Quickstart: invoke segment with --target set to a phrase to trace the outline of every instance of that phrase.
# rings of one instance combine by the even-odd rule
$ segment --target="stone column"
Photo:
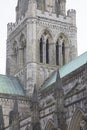
[[[52,65],[56,65],[56,60],[55,55],[56,57],[55,44],[54,43],[50,43],[49,46],[49,63]]]
[[[37,58],[38,52],[37,51],[37,47],[36,40],[37,42],[36,35],[36,21],[37,21],[32,15],[32,18],[27,20],[27,40],[26,45],[27,43],[26,48],[26,60],[27,68],[26,81],[27,79],[26,88],[26,95],[28,96],[32,94],[32,92],[34,84],[38,84],[35,82],[37,82],[36,78],[37,80]]]
[[[46,44],[44,40],[43,43],[43,63],[46,63]]]

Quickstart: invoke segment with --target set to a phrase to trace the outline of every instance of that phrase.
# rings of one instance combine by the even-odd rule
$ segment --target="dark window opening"
[[[65,63],[65,46],[63,41],[62,47],[62,51],[63,61],[63,66]]]
[[[40,63],[43,63],[43,42],[41,37],[40,42]]]
[[[56,46],[56,65],[59,65],[59,46],[57,41]]]
[[[49,61],[49,42],[47,38],[46,45],[46,62],[48,65]]]

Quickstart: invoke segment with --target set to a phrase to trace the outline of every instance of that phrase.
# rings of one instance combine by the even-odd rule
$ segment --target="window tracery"
[[[67,46],[67,43],[65,39],[67,38],[63,34],[60,35],[56,43],[56,65],[64,65],[66,63],[66,58],[68,54],[68,52],[66,53],[67,50],[66,50],[67,48],[66,47]],[[67,54],[67,55],[66,55]]]
[[[49,32],[50,31],[45,30],[41,36],[39,44],[39,51],[40,59],[40,63],[44,63],[49,64],[49,60],[50,56],[49,58],[50,54],[49,55],[50,51],[50,43],[52,40],[52,38]]]

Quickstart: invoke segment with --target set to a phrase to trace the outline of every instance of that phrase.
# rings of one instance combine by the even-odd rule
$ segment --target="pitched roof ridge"
[[[83,65],[87,63],[87,51],[82,54],[78,56],[68,63],[63,66],[64,67],[59,68],[53,72],[50,76],[50,77],[47,78],[41,86],[42,88],[46,88],[54,83],[55,83],[56,79],[57,78],[52,76],[59,70],[60,76],[60,78],[62,78],[74,71]],[[53,81],[52,79],[53,77]]]
[[[18,78],[16,77],[11,75],[1,74],[0,75],[1,76],[2,76],[10,78]]]
[[[83,55],[87,54],[87,51],[77,56],[72,60],[60,68],[60,69],[68,65],[69,64],[70,64],[82,56],[85,56]]]

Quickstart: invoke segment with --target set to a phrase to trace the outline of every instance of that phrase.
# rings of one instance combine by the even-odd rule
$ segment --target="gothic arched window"
[[[43,63],[43,41],[41,37],[40,42],[40,62]]]
[[[56,65],[59,65],[59,45],[57,40],[56,47]]]
[[[65,63],[65,46],[63,41],[62,46],[62,50],[63,62],[63,66]]]
[[[48,65],[49,61],[49,40],[47,38],[46,43],[46,62]]]

